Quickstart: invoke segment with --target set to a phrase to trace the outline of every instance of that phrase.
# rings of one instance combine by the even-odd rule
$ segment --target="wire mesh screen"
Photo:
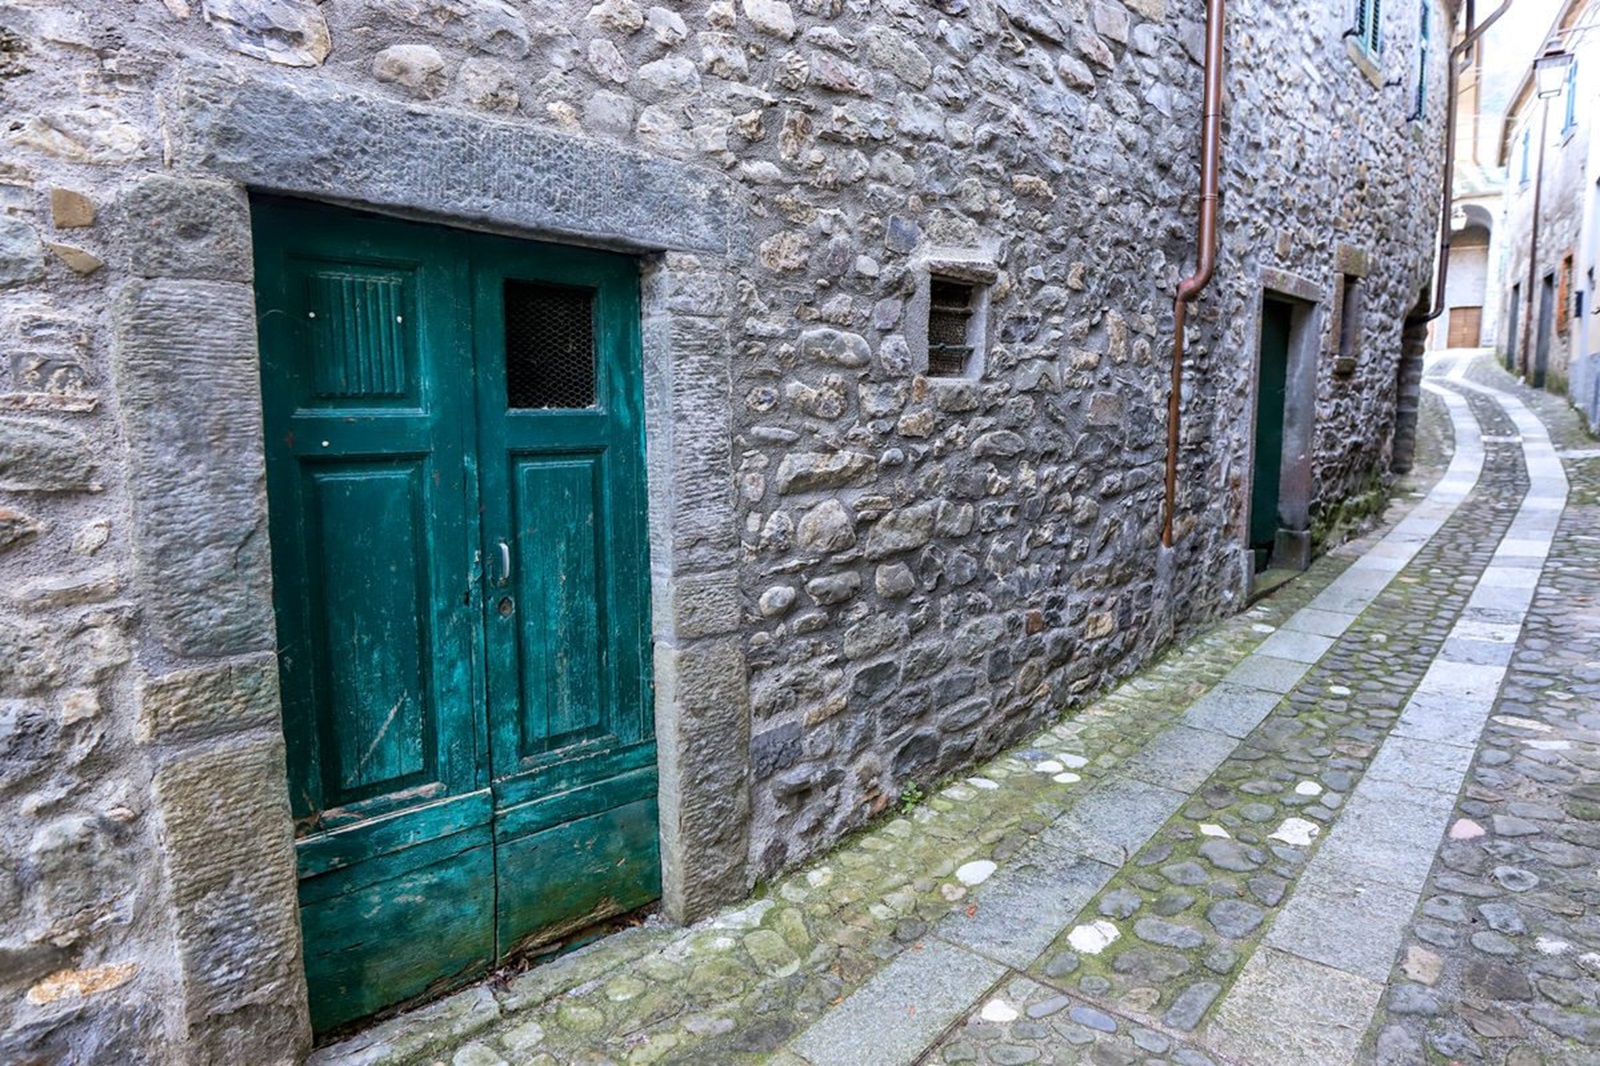
[[[507,279],[503,287],[508,404],[512,409],[591,408],[595,403],[594,293],[590,290]]]
[[[972,315],[973,285],[933,277],[930,281],[930,299],[928,323],[929,376],[961,376],[965,371],[968,358],[973,350],[970,341],[970,322]]]

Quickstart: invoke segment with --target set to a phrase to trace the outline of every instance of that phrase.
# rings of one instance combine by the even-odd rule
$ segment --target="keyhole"
[[[504,596],[498,601],[497,608],[499,615],[503,618],[509,618],[514,611],[514,603],[512,598],[508,596]]]

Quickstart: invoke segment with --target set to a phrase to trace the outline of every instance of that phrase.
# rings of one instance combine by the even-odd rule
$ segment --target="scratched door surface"
[[[253,204],[269,497],[284,725],[299,851],[301,914],[314,1026],[322,1031],[470,978],[525,942],[544,941],[658,895],[653,728],[650,717],[636,266],[629,260],[264,199]],[[567,399],[529,405],[540,389]]]
[[[649,696],[647,546],[637,270],[631,261],[614,256],[478,236],[472,272],[477,360],[477,433],[483,531],[490,571],[485,649],[497,868],[497,939],[502,951],[549,939],[654,899],[659,893],[655,743]]]

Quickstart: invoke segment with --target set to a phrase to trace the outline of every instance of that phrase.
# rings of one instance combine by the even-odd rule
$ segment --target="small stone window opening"
[[[977,286],[968,282],[934,276],[929,278],[928,345],[928,377],[965,377],[974,350],[973,329]]]
[[[1565,333],[1569,332],[1571,317],[1573,267],[1574,263],[1573,256],[1569,253],[1563,258],[1560,270],[1557,306],[1557,332]]]
[[[1360,276],[1343,274],[1341,289],[1338,346],[1334,369],[1335,376],[1350,377],[1355,371],[1360,349],[1364,300]]]

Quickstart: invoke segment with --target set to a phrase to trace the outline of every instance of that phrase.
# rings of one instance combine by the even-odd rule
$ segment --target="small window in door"
[[[507,392],[508,406],[514,409],[577,409],[594,407],[596,403],[594,313],[594,292],[588,289],[509,279],[503,285]]]

